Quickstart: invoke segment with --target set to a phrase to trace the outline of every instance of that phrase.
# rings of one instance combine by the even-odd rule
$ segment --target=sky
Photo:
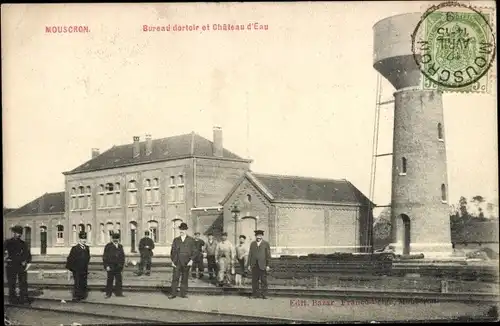
[[[373,26],[377,21],[393,15],[422,10],[430,5],[422,2],[317,2],[313,3],[155,4],[2,5],[2,83],[4,206],[19,207],[45,193],[65,190],[63,171],[68,171],[90,159],[92,148],[99,148],[102,152],[115,145],[131,143],[133,136],[161,138],[194,131],[211,140],[213,125],[222,126],[224,147],[242,156],[253,158],[252,170],[257,172],[339,179],[346,178],[368,196],[369,189],[372,141],[377,73],[373,68]],[[497,125],[496,94],[446,93],[443,98],[447,153],[450,203],[458,202],[459,197],[480,195],[498,202]],[[374,202],[384,206],[390,202],[391,156],[378,159]],[[391,152],[393,107],[387,106],[381,112],[379,153]],[[210,25],[211,31],[191,32],[143,32],[143,25],[165,26],[170,24]],[[267,30],[235,31],[215,31],[212,24],[246,24],[255,22],[269,26]],[[89,33],[59,34],[45,33],[45,26],[84,25],[89,27]],[[383,98],[390,99],[395,89],[385,81]]]

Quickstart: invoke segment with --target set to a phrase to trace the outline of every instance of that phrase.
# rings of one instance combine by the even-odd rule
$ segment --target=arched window
[[[91,224],[87,224],[87,242],[89,242],[90,243],[92,239],[92,228]]]
[[[104,185],[101,184],[99,187],[99,207],[103,208],[104,206],[105,208],[105,189]]]
[[[77,241],[77,229],[75,224],[73,224],[72,227],[72,243],[76,243]]]
[[[113,232],[113,224],[112,222],[108,222],[106,226],[107,232],[107,242],[111,242],[111,236]]]
[[[401,162],[401,168],[402,174],[406,174],[407,172],[407,159],[404,157],[402,157]]]
[[[112,183],[107,183],[106,186],[106,207],[114,207],[114,187]]]
[[[104,244],[106,241],[106,232],[105,227],[103,223],[101,223],[99,227],[100,235],[99,240],[101,244]]]
[[[153,193],[153,202],[156,203],[160,203],[160,195],[159,180],[160,179],[157,178],[153,179],[152,189]]]
[[[447,200],[446,186],[447,185],[443,184],[441,186],[441,200],[444,202],[448,201]]]
[[[170,202],[174,202],[176,200],[175,197],[175,187],[176,189],[175,182],[175,177],[173,176],[171,176],[169,180],[169,196],[168,201]]]
[[[246,199],[247,203],[251,203],[252,200],[252,196],[249,194],[247,194]]]
[[[120,236],[121,238],[121,225],[118,221],[116,224],[115,222],[115,226],[114,230],[116,234],[117,232]]]
[[[148,227],[150,232],[150,236],[151,238],[155,243],[158,242],[158,222],[154,220],[150,220],[148,223]]]
[[[92,200],[91,200],[92,198],[91,187],[89,186],[86,187],[87,204],[87,209],[91,209],[92,205]]]
[[[444,139],[443,134],[443,130],[441,122],[440,124],[439,122],[437,126],[438,132],[438,138],[439,140],[443,140]]]
[[[173,220],[173,238],[180,236],[179,227],[180,225],[183,221],[181,219],[177,218]]]
[[[137,187],[135,179],[128,182],[128,205],[133,206],[137,205]]]
[[[116,183],[115,186],[115,204],[117,207],[121,206],[121,192],[120,183]]]
[[[78,225],[78,232],[85,232],[85,225],[82,223]]]
[[[178,189],[177,201],[182,202],[184,201],[184,179],[182,175],[179,175],[178,178],[177,191]]]
[[[57,225],[56,242],[57,243],[59,244],[64,243],[64,226],[59,224],[60,225]]]
[[[86,208],[86,204],[84,202],[86,198],[85,195],[85,191],[83,186],[80,186],[78,189],[78,209],[82,209]]]
[[[73,187],[71,190],[71,194],[70,207],[71,210],[75,210],[77,207],[77,201],[76,192],[76,188]]]
[[[152,197],[151,180],[149,179],[145,179],[144,184],[145,198],[145,202],[146,204],[150,204],[152,201]]]

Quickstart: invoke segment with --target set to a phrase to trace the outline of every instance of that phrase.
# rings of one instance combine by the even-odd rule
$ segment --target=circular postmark
[[[446,2],[430,8],[423,14],[412,35],[412,51],[414,59],[425,78],[435,84],[445,88],[454,89],[462,88],[476,84],[483,76],[487,78],[487,72],[494,62],[496,49],[493,30],[490,24],[491,14],[483,13],[472,7],[455,2]]]

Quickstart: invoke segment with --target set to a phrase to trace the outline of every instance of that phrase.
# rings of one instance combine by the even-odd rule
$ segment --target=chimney
[[[152,152],[152,136],[150,134],[146,134],[146,155],[150,155]]]
[[[214,126],[213,129],[213,155],[217,157],[222,157],[223,155],[223,149],[222,128],[218,126]]]
[[[98,148],[92,148],[92,159],[100,155],[100,152]]]
[[[139,140],[140,142],[140,137],[138,136],[134,136],[133,139],[133,157],[138,157],[140,154],[140,145]]]

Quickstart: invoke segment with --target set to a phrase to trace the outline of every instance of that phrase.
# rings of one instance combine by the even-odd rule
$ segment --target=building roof
[[[3,215],[5,215],[17,209],[15,208],[8,208],[4,207],[3,210]]]
[[[354,185],[345,179],[339,180],[307,177],[282,175],[262,174],[252,173],[273,195],[275,200],[280,201],[280,200],[291,201],[300,200],[311,201],[328,202],[366,204],[369,202],[367,197],[362,194]]]
[[[360,204],[365,205],[369,203],[369,199],[360,192],[354,185],[345,179],[341,180],[324,179],[308,177],[281,175],[266,174],[248,172],[242,178],[233,188],[221,203],[223,206],[246,177],[272,202],[277,201],[290,201],[323,202],[355,204]]]
[[[68,172],[64,172],[64,174],[73,174],[133,165],[149,163],[191,157],[220,158],[213,155],[213,142],[193,132],[191,133],[152,140],[152,153],[146,156],[146,141],[140,141],[140,155],[134,158],[133,151],[133,143],[113,147],[94,158],[88,161]],[[226,149],[224,149],[222,159],[226,159],[250,162],[251,161],[242,158]]]
[[[498,221],[472,221],[468,223],[462,228],[458,227],[452,228],[451,233],[451,239],[452,243],[499,243],[499,226]]]
[[[29,215],[52,214],[64,213],[65,209],[65,192],[58,192],[54,193],[46,193],[40,197],[21,207],[7,214],[6,217],[23,216]]]

